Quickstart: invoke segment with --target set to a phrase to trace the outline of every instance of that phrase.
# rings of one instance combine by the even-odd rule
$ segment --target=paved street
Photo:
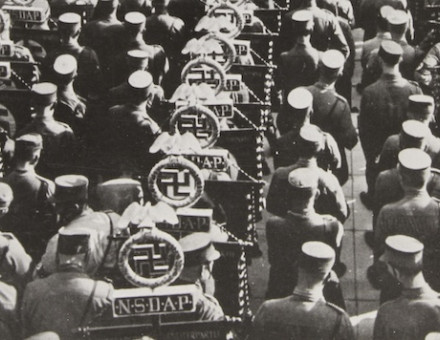
[[[351,216],[345,223],[345,234],[343,242],[342,260],[347,266],[347,272],[341,281],[348,312],[351,316],[357,315],[376,310],[378,306],[379,291],[372,289],[366,277],[366,270],[372,262],[372,252],[364,241],[364,231],[372,229],[372,214],[360,203],[359,192],[366,190],[365,174],[365,162],[361,148],[359,143],[352,151],[347,153],[350,169],[350,179],[344,186],[344,191],[351,210]],[[249,269],[251,292],[251,307],[254,313],[263,301],[267,287],[269,266],[267,258],[267,246],[265,234],[265,226],[269,213],[264,212],[263,219],[258,225],[258,231],[260,246],[263,252],[263,257],[253,260],[252,265]],[[352,82],[354,87],[359,81],[360,77],[360,66],[359,57],[361,50],[362,30],[355,30],[355,40],[358,41],[355,75]],[[359,96],[353,87],[353,107],[359,107]],[[357,113],[352,113],[354,125],[357,126]],[[270,180],[270,176],[266,176],[266,191]]]

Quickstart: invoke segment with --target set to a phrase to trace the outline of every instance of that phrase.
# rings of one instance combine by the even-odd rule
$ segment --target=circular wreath
[[[166,203],[171,206],[176,208],[189,206],[197,202],[203,193],[204,187],[204,183],[203,176],[200,169],[192,162],[186,159],[182,156],[168,156],[168,157],[158,162],[151,170],[148,177],[148,187],[154,199]],[[182,168],[187,169],[195,180],[195,189],[185,198],[180,200],[171,198],[162,193],[157,183],[161,171],[167,168]]]
[[[120,249],[118,260],[118,265],[121,272],[126,279],[132,284],[139,287],[144,287],[155,288],[161,286],[168,285],[178,278],[184,266],[184,254],[179,242],[170,235],[154,227],[152,229],[142,230],[128,238],[123,244]],[[130,265],[130,255],[132,252],[132,246],[138,244],[147,243],[151,243],[153,242],[164,242],[169,246],[169,250],[174,259],[172,268],[165,274],[156,278],[150,278],[144,277],[135,272]]]
[[[228,71],[232,65],[236,58],[236,52],[235,48],[233,44],[230,40],[216,34],[208,34],[199,39],[202,39],[206,41],[209,40],[216,40],[220,42],[224,47],[223,49],[226,57],[226,61],[223,65],[219,63],[223,68],[226,71]]]
[[[186,114],[192,114],[203,115],[208,121],[208,123],[211,128],[211,135],[206,139],[198,139],[201,147],[203,148],[207,148],[215,144],[218,139],[220,135],[220,123],[218,118],[214,112],[208,108],[204,106],[195,104],[197,105],[185,106],[178,109],[174,112],[170,120],[170,127],[172,132],[178,130],[178,124],[180,117]],[[181,134],[184,132],[180,132]]]
[[[219,73],[220,79],[219,83],[215,89],[214,89],[216,94],[220,93],[224,88],[226,81],[226,75],[225,71],[221,65],[210,57],[206,57],[202,56],[204,57],[199,57],[188,62],[183,69],[181,75],[181,81],[189,84],[187,78],[192,68],[205,65],[215,70],[218,75]]]
[[[235,29],[227,33],[221,32],[216,33],[219,34],[227,38],[234,38],[238,36],[242,31],[245,26],[245,21],[242,14],[238,8],[238,7],[232,4],[225,2],[223,2],[223,3],[213,7],[208,11],[207,16],[211,17],[215,17],[216,11],[216,10],[221,9],[227,9],[232,11],[236,20],[236,27]]]

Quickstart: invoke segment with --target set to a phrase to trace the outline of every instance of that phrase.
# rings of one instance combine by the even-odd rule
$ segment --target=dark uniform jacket
[[[44,147],[41,153],[41,158],[37,166],[37,172],[43,176],[52,179],[58,176],[73,170],[70,166],[74,164],[74,158],[76,155],[77,148],[75,135],[69,126],[52,118],[45,118],[43,119],[35,119],[31,122],[18,133],[17,137],[21,136],[28,133],[37,133],[41,135],[43,139],[43,143]]]
[[[321,215],[314,213],[301,215],[289,211],[284,219],[274,216],[269,219],[266,226],[266,233],[268,248],[268,258],[271,266],[270,269],[267,298],[278,298],[287,296],[291,293],[297,282],[297,262],[301,249],[303,243],[309,241],[320,241],[330,245],[336,252],[340,245],[343,231],[342,226],[335,218],[329,215]]]
[[[376,218],[381,208],[387,204],[398,201],[405,196],[399,180],[399,173],[397,168],[382,171],[377,178],[375,188],[374,206],[373,211]],[[440,200],[440,174],[438,170],[432,168],[430,178],[427,185],[427,189],[430,196],[439,200]]]
[[[359,117],[359,135],[365,155],[367,158],[374,158],[379,155],[386,140],[390,136],[400,132],[402,122],[406,120],[406,115],[408,104],[408,96],[423,93],[418,85],[403,78],[399,75],[395,75],[383,74],[379,80],[365,89],[361,99],[361,105]]]
[[[396,134],[391,136],[386,140],[381,152],[379,161],[378,166],[378,170],[382,171],[393,168],[398,164],[398,154],[403,148],[401,144],[401,138],[402,138],[400,134]],[[425,138],[425,146],[423,150],[430,156],[433,162],[433,167],[438,167],[438,164],[434,164],[437,160],[438,155],[440,151],[440,139],[431,134]]]
[[[36,259],[41,255],[48,239],[55,230],[51,229],[55,220],[51,203],[49,201],[53,195],[55,190],[55,186],[53,182],[47,179],[37,175],[33,169],[26,170],[16,169],[7,175],[4,180],[12,188],[14,195],[14,199],[10,206],[9,212],[4,218],[4,230],[13,232],[33,258]]]
[[[377,315],[374,326],[374,339],[380,340],[385,339],[407,340],[424,339],[429,332],[440,332],[440,303],[439,294],[426,285],[424,287],[412,289],[403,289],[400,297],[393,301],[388,302],[380,306]]]
[[[275,168],[292,165],[292,164],[296,163],[299,157],[299,151],[297,143],[299,136],[300,127],[296,126],[288,129],[285,134],[274,142],[272,147],[274,156],[274,164]],[[325,147],[319,154],[317,159],[318,161],[318,165],[325,170],[335,170],[341,166],[341,156],[336,142],[330,134],[322,132],[325,140]],[[283,123],[284,129],[288,126],[293,126],[288,123]],[[277,120],[277,126],[280,127],[279,123]]]
[[[123,36],[124,28],[122,23],[115,18],[108,18],[104,19],[101,19],[90,21],[83,26],[80,37],[80,43],[85,46],[92,48],[96,53],[99,59],[101,69],[105,79],[107,79],[111,58],[121,50],[124,45]]]
[[[299,160],[298,162],[290,166],[278,168],[274,173],[272,178],[266,200],[266,208],[268,212],[280,217],[285,217],[291,205],[289,191],[290,186],[288,179],[289,173],[298,168],[305,167],[310,168],[310,171],[317,171],[319,178],[318,186],[319,194],[315,202],[315,210],[319,213],[332,215],[342,222],[344,222],[348,216],[348,209],[342,189],[338,181],[334,175],[316,166],[308,164],[306,160]]]
[[[286,52],[283,52],[280,57],[280,62],[277,71],[278,74],[277,79],[277,86],[279,90],[284,90],[284,98],[285,102],[290,91],[297,87],[312,85],[318,78],[319,74],[318,69],[319,57],[319,53],[314,47],[297,42],[293,48]]]
[[[91,231],[89,257],[86,269],[86,273],[94,278],[105,270],[111,270],[116,266],[118,250],[118,243],[110,240],[109,236],[116,234],[120,231],[117,227],[117,222],[119,219],[119,215],[115,213],[95,212],[90,209],[85,211],[78,217],[66,225],[69,230],[84,229]],[[58,235],[56,234],[51,238],[47,244],[46,250],[41,260],[41,262],[44,273],[49,274],[56,272],[56,254],[58,243]]]
[[[254,319],[251,339],[255,340],[280,339],[296,339],[300,340],[307,339],[337,339],[341,340],[350,339],[354,339],[354,332],[349,317],[343,310],[336,306],[327,302],[323,299],[315,300],[304,296],[294,295],[282,299],[266,301],[259,309]]]
[[[77,76],[74,82],[74,88],[76,93],[87,99],[91,96],[95,96],[101,93],[103,84],[101,71],[98,57],[94,50],[89,47],[78,46],[72,46],[60,46],[48,54],[43,64],[44,70],[43,75],[46,74],[48,80],[56,83],[53,67],[53,63],[57,57],[63,54],[69,54],[75,57],[78,65]]]
[[[307,8],[301,8],[312,11],[314,22],[314,29],[311,36],[311,40],[312,46],[316,48],[319,51],[326,51],[329,49],[336,49],[342,52],[346,58],[349,54],[349,49],[346,40],[339,24],[338,20],[330,11],[315,7],[311,7]],[[296,36],[293,30],[292,17],[294,10],[285,14],[282,21],[280,30],[279,41],[282,43],[280,52],[289,50],[293,45],[296,40]]]
[[[16,289],[12,286],[0,281],[0,338],[3,340],[11,340],[18,339],[20,334],[19,330],[20,330],[18,317],[17,316],[17,293]]]
[[[337,93],[334,87],[330,87],[320,82],[318,82],[313,85],[306,88],[313,94],[313,113],[311,117],[311,123],[316,125],[326,132],[332,135],[337,142],[342,161],[341,168],[334,172],[341,184],[344,184],[348,178],[348,165],[345,152],[345,148],[351,150],[357,143],[358,139],[356,130],[353,125],[351,117],[351,109],[346,99]]]
[[[53,331],[59,335],[61,339],[76,339],[79,337],[73,334],[72,330],[80,326],[84,326],[97,316],[111,306],[111,299],[113,291],[113,286],[107,282],[91,280],[86,274],[75,272],[58,272],[44,279],[38,279],[28,284],[24,293],[23,302],[21,309],[21,318],[25,336],[45,331]],[[89,298],[92,297],[89,304]]]

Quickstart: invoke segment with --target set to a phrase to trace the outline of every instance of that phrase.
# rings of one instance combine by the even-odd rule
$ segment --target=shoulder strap
[[[96,290],[98,283],[97,279],[96,281],[95,279],[92,290],[87,301],[84,311],[81,317],[79,325],[80,327],[85,326],[84,324],[87,316],[89,312]]]

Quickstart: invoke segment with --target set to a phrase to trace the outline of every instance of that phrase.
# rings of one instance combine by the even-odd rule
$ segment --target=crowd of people
[[[349,176],[346,152],[360,143],[365,156],[367,189],[359,198],[372,213],[373,229],[364,235],[375,259],[367,273],[371,284],[381,290],[380,305],[374,327],[374,339],[424,339],[430,333],[440,330],[440,228],[440,131],[437,124],[437,69],[440,63],[440,37],[436,30],[415,38],[411,11],[404,0],[364,0],[358,3],[347,0],[303,0],[290,2],[290,10],[283,14],[279,35],[275,37],[274,58],[277,67],[274,79],[273,120],[269,119],[265,137],[274,167],[265,206],[270,215],[266,227],[270,270],[267,294],[252,323],[249,339],[355,339],[355,334],[347,312],[339,280],[347,269],[341,258],[345,222],[351,214],[342,189]],[[116,273],[119,244],[111,235],[130,236],[130,206],[153,200],[144,183],[140,181],[163,155],[148,152],[169,122],[170,99],[179,85],[182,70],[188,58],[180,53],[190,39],[207,33],[194,31],[198,21],[205,15],[205,3],[189,0],[165,0],[141,1],[97,0],[92,19],[85,23],[81,14],[67,12],[26,29],[50,31],[56,23],[57,45],[48,52],[33,40],[12,41],[14,23],[7,11],[0,10],[0,44],[13,46],[13,54],[1,55],[0,60],[12,62],[12,77],[2,80],[2,89],[26,89],[23,99],[27,112],[11,112],[1,103],[0,127],[4,176],[0,184],[0,339],[77,339],[78,329],[111,312],[113,290],[124,287]],[[195,313],[169,317],[171,321],[214,321],[226,318],[215,296],[214,263],[220,256],[214,245],[217,240],[209,233],[193,233],[179,240],[185,259],[184,269],[174,284],[194,284],[197,288]],[[352,82],[356,52],[352,29],[359,27],[364,30],[361,83],[355,85],[361,96],[357,130],[352,121]],[[228,218],[206,194],[195,206],[214,208],[214,217],[220,224]],[[275,2],[241,4],[245,9],[276,8]],[[247,32],[265,32],[261,19],[248,22]],[[19,67],[31,67],[31,77]]]

